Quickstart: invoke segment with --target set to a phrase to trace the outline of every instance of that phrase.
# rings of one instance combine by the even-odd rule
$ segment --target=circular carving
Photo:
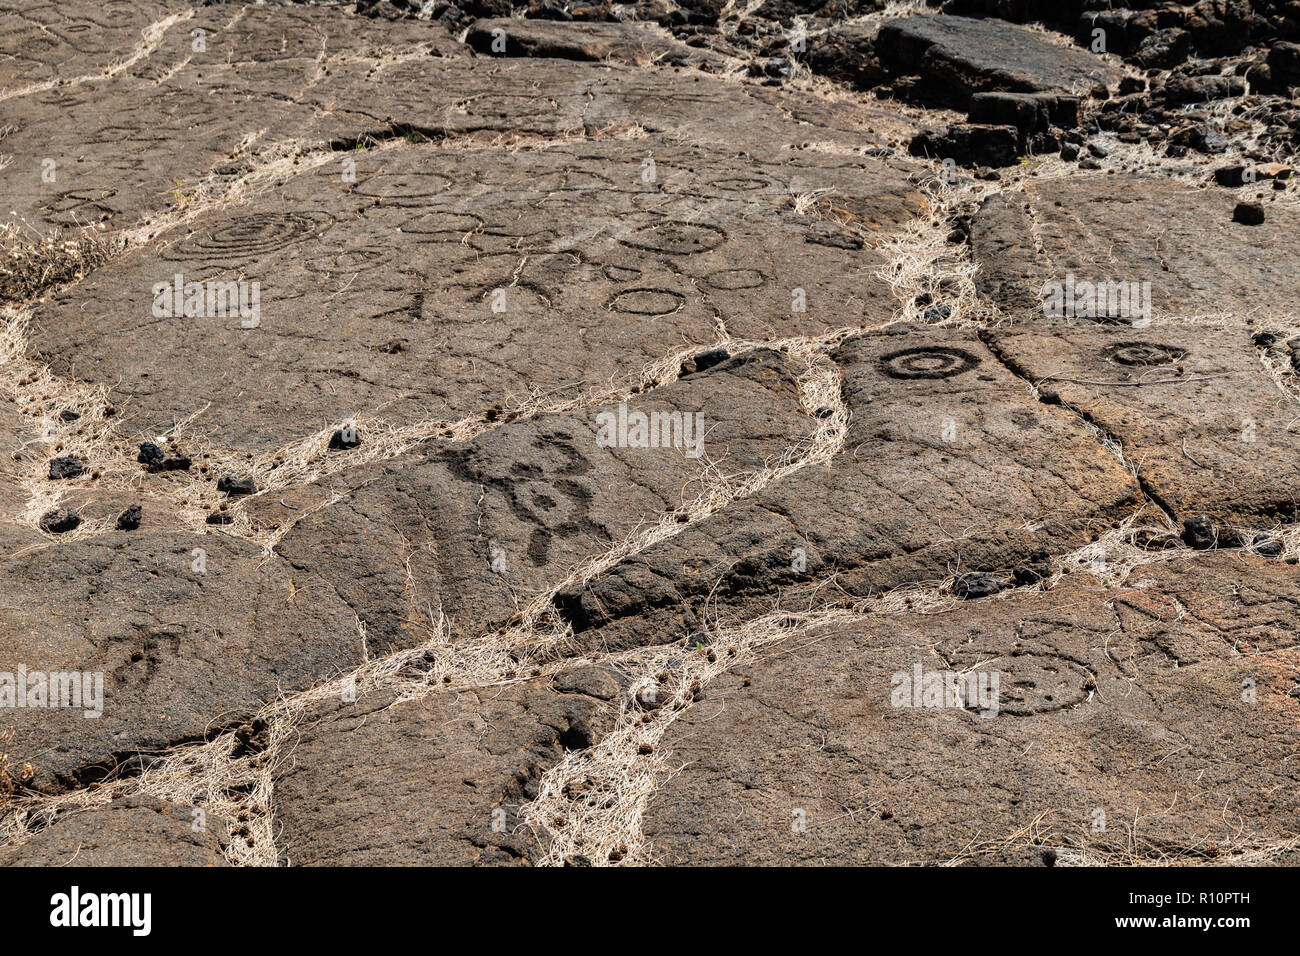
[[[1094,685],[1094,678],[1090,671],[1075,663],[1059,657],[1035,654],[1015,655],[1000,667],[999,710],[1012,715],[1025,716],[1053,712],[1076,706],[1087,699],[1088,689]]]
[[[602,270],[603,275],[612,282],[620,282],[633,281],[642,277],[642,270],[631,267],[610,264],[605,266]]]
[[[684,296],[669,290],[650,288],[635,288],[618,293],[609,301],[609,308],[622,313],[655,316],[669,314],[678,310],[685,302]]]
[[[355,193],[361,196],[378,199],[391,204],[401,206],[419,206],[443,192],[450,186],[451,180],[441,174],[429,172],[412,172],[408,173],[381,173],[370,177],[356,187]]]
[[[399,228],[401,232],[420,235],[435,235],[454,234],[460,237],[467,233],[476,231],[483,226],[482,218],[473,214],[442,211],[433,211],[414,217],[403,222]]]
[[[41,104],[55,108],[68,110],[81,105],[90,99],[90,93],[82,89],[70,87],[64,87],[51,90],[32,98]]]
[[[757,288],[765,284],[767,280],[759,270],[749,269],[731,269],[712,272],[703,279],[704,283],[714,289],[725,291],[736,291]]]
[[[629,247],[654,252],[678,255],[689,255],[710,250],[718,246],[727,236],[721,228],[706,224],[668,221],[638,229],[631,238],[620,241]]]
[[[455,108],[462,111],[467,115],[482,118],[493,118],[503,120],[514,120],[520,117],[537,117],[551,115],[558,112],[559,105],[556,100],[534,95],[482,93],[474,96],[458,104]]]
[[[545,194],[555,192],[578,192],[595,189],[611,189],[615,184],[614,180],[600,173],[588,169],[575,168],[541,175],[529,183],[534,192]]]
[[[471,233],[463,239],[468,247],[487,254],[522,253],[541,253],[562,251],[574,244],[572,237],[550,229],[546,229],[525,235],[518,235],[486,230]]]
[[[170,134],[154,127],[146,121],[142,120],[140,125],[114,124],[103,126],[94,131],[86,140],[87,145],[119,145],[124,142],[148,144],[157,144],[167,142]]]
[[[1111,361],[1121,365],[1143,367],[1158,366],[1176,363],[1186,356],[1187,351],[1177,347],[1145,342],[1127,342],[1116,344],[1106,351],[1106,355]]]
[[[117,190],[113,189],[103,190],[72,190],[59,193],[44,207],[53,215],[73,214],[73,218],[88,219],[97,219],[104,214],[113,215],[117,210],[103,203],[117,194]]]
[[[269,213],[231,220],[202,233],[195,234],[170,247],[166,254],[169,259],[197,258],[222,259],[266,255],[318,235],[327,225],[318,219],[301,213]]]
[[[981,359],[959,348],[936,346],[923,346],[905,349],[883,356],[880,361],[882,371],[889,377],[901,379],[943,379],[965,373],[979,366]]]
[[[388,250],[363,249],[343,250],[331,255],[312,258],[304,263],[306,269],[316,273],[334,275],[366,272],[385,266],[392,260]]]

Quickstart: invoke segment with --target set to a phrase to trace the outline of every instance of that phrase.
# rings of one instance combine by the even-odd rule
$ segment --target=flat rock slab
[[[325,78],[358,80],[394,57],[394,47],[448,56],[458,48],[441,26],[430,24],[380,25],[337,9],[220,6],[197,10],[183,4],[178,14],[160,19],[147,44],[136,29],[130,41],[137,51],[122,50],[113,60],[123,67],[109,76],[99,69],[67,76],[49,88],[39,84],[16,87],[30,92],[4,100],[5,130],[0,148],[14,160],[0,171],[5,217],[15,216],[36,230],[99,225],[126,228],[165,210],[184,207],[194,197],[196,185],[216,186],[246,171],[252,152],[356,134],[364,124],[341,117],[322,125],[311,92]],[[75,34],[78,43],[122,45],[131,29],[105,30],[96,4],[60,13],[70,19],[51,29]],[[138,26],[139,16],[125,14],[124,4],[110,4],[108,16]]]
[[[586,559],[610,550],[702,494],[712,476],[743,476],[779,459],[794,443],[812,437],[817,420],[801,407],[793,371],[780,354],[764,350],[741,355],[624,403],[623,411],[630,422],[638,415],[657,416],[657,435],[679,434],[684,442],[666,447],[601,447],[602,422],[616,423],[621,413],[618,404],[506,423],[463,446],[445,445],[409,452],[388,463],[350,469],[282,499],[258,501],[251,511],[256,525],[267,531],[293,520],[276,549],[291,565],[329,582],[365,619],[372,647],[390,649],[427,640],[434,620],[445,614],[455,635],[470,640],[504,623],[538,594],[560,583]],[[700,439],[695,452],[685,443]]]
[[[185,9],[193,15],[162,34],[155,47],[127,71],[128,76],[157,83],[239,82],[261,90],[276,79],[286,79],[281,71],[288,67],[300,71],[295,85],[280,89],[288,97],[310,93],[316,82],[341,70],[352,76],[351,66],[362,65],[369,71],[403,58],[469,56],[464,46],[452,38],[446,25],[434,22],[379,22],[357,14],[348,5],[332,5],[224,3]],[[201,29],[202,44],[195,42]]]
[[[285,863],[306,866],[417,865],[527,865],[540,853],[531,832],[520,829],[519,806],[534,797],[540,776],[571,750],[585,749],[611,728],[617,705],[567,685],[564,693],[545,680],[526,683],[430,693],[416,700],[361,699],[351,704],[321,705],[301,731],[274,778],[274,812],[279,831],[277,846]]]
[[[364,657],[356,618],[330,586],[275,560],[266,562],[257,547],[225,537],[151,534],[140,530],[27,551],[0,564],[0,577],[10,605],[0,626],[0,670],[17,682],[20,670],[27,672],[27,707],[0,707],[0,731],[11,728],[16,733],[8,749],[12,763],[30,762],[38,772],[32,786],[51,792],[99,779],[125,755],[159,750],[237,724],[280,691],[291,692],[358,666]],[[69,694],[39,692],[51,686],[51,674],[78,675],[81,707]],[[102,679],[102,699],[89,691]]]
[[[1294,564],[1237,552],[1203,555],[1195,561],[1176,561],[1139,568],[1115,596],[1114,607],[1126,634],[1140,635],[1147,653],[1179,668],[1212,660],[1261,660],[1265,665],[1272,651],[1294,651],[1300,643],[1293,621],[1300,605],[1295,585],[1300,573]]]
[[[992,333],[996,348],[1042,391],[1076,409],[1122,445],[1124,456],[1138,468],[1149,494],[1178,520],[1204,515],[1247,528],[1263,528],[1296,520],[1300,471],[1294,397],[1283,390],[1263,365],[1248,331],[1172,324],[1141,329],[1099,325],[1079,319],[1077,324]]]
[[[1290,239],[1300,228],[1300,215],[1293,206],[1266,202],[1267,218],[1261,226],[1246,226],[1232,221],[1236,199],[1220,190],[1195,189],[1167,180],[1119,175],[1028,180],[1023,193],[1006,193],[987,200],[971,222],[971,246],[980,270],[976,280],[981,290],[1012,318],[1041,318],[1044,282],[1064,283],[1071,272],[1077,282],[1149,283],[1154,313],[1175,317],[1224,316],[1240,324],[1253,317],[1262,326],[1295,324],[1300,293],[1300,248]]]
[[[228,865],[222,852],[229,826],[227,821],[197,808],[170,803],[150,796],[119,797],[102,806],[61,814],[53,823],[17,847],[0,850],[0,866],[151,867],[215,867]]]
[[[935,615],[865,617],[777,645],[709,686],[704,697],[673,724],[660,746],[680,772],[656,789],[645,814],[644,831],[655,857],[665,864],[904,864],[1102,861],[1232,862],[1235,853],[1276,847],[1294,838],[1298,773],[1290,762],[1298,704],[1292,693],[1295,644],[1260,654],[1226,639],[1217,622],[1230,617],[1239,628],[1272,629],[1293,617],[1296,569],[1264,560],[1223,557],[1183,570],[1144,573],[1113,593],[1082,581]],[[979,683],[963,702],[911,696],[917,668],[923,675],[984,673],[986,716],[978,712]],[[1244,577],[1274,596],[1266,605],[1233,589]],[[1251,702],[1243,699],[1243,681],[1255,691]]]
[[[722,55],[692,47],[673,39],[667,31],[655,25],[642,23],[594,22],[571,22],[498,18],[475,21],[469,28],[465,42],[480,54],[494,56],[552,58],[585,61],[615,61],[644,65],[654,62],[685,66],[720,72],[728,62]]]
[[[1138,487],[1116,458],[1104,450],[1070,413],[1039,404],[972,332],[898,328],[849,340],[834,356],[844,372],[844,395],[851,417],[845,446],[829,465],[807,468],[627,559],[585,585],[565,589],[558,602],[582,641],[594,647],[664,642],[687,636],[720,606],[741,618],[756,614],[777,592],[835,576],[836,588],[859,596],[922,580],[937,583],[954,571],[1007,570],[1028,559],[1077,547],[1138,504]]]
[[[18,92],[40,84],[64,81],[109,70],[125,62],[146,43],[142,35],[149,27],[190,11],[184,2],[137,2],[133,0],[113,0],[51,4],[40,0],[7,0],[0,8],[0,101],[11,98]]]
[[[93,226],[113,244],[111,258],[22,304],[26,336],[0,397],[0,742],[33,800],[84,789],[20,845],[0,848],[0,865],[224,865],[256,808],[229,822],[153,794],[97,799],[178,748],[226,734],[270,776],[272,855],[286,865],[533,864],[552,855],[521,822],[548,775],[617,727],[635,668],[676,671],[677,649],[778,610],[851,605],[834,624],[767,646],[700,688],[647,758],[670,761],[644,811],[620,818],[664,863],[1271,862],[1296,832],[1297,615],[1295,415],[1299,216],[1286,188],[1204,188],[1049,161],[956,190],[989,197],[979,208],[926,202],[933,164],[905,158],[922,126],[970,112],[947,136],[1009,163],[1126,76],[1114,64],[1041,30],[951,15],[856,15],[872,4],[776,0],[742,13],[714,0],[631,4],[609,23],[459,17],[465,32],[400,14],[400,5],[346,5],[0,0],[0,211],[28,235]],[[1176,521],[1206,513],[1221,533],[1269,531],[1281,556],[1155,543],[1121,585],[1074,570],[1080,546],[1104,543],[1155,501]],[[1001,313],[982,330],[890,323],[921,304],[911,286],[960,280],[929,244],[951,230],[966,237],[982,305]],[[1151,283],[1151,316],[1046,316],[1044,283]],[[809,20],[808,67],[859,88],[837,92],[790,74],[781,29]],[[148,472],[134,446],[170,440],[192,469]],[[109,390],[111,435],[83,390],[48,384],[39,368]],[[256,717],[284,696],[295,721],[284,749]],[[80,509],[76,533],[40,532],[33,518],[55,504]],[[976,681],[960,700],[926,700],[951,674]],[[753,478],[816,451],[815,461],[753,490]],[[1263,200],[1262,224],[1234,222],[1238,199]],[[131,504],[144,507],[139,531],[106,531]],[[828,361],[841,373],[838,397],[821,389]],[[1164,99],[1220,78],[1169,82]],[[1250,111],[1223,131],[1249,137]],[[361,443],[326,440],[354,423]],[[541,821],[564,838],[574,820]]]
[[[806,93],[773,89],[678,68],[648,69],[620,63],[562,62],[518,58],[478,57],[470,60],[442,58],[400,59],[372,70],[342,70],[317,80],[303,101],[330,111],[335,130],[370,121],[372,129],[394,123],[458,134],[477,132],[583,135],[636,126],[648,131],[677,134],[678,140],[739,150],[766,150],[818,142],[850,151],[908,141],[916,123],[886,108],[831,100]]]
[[[734,162],[711,150],[647,140],[578,143],[520,152],[500,148],[442,149],[427,143],[393,151],[353,152],[244,205],[214,213],[160,245],[131,252],[89,275],[74,293],[39,308],[33,316],[33,351],[59,373],[115,384],[124,434],[145,441],[197,413],[186,434],[223,449],[262,452],[360,415],[401,425],[517,406],[538,393],[560,400],[609,383],[626,387],[640,380],[642,367],[691,344],[703,347],[725,331],[749,339],[815,334],[846,325],[887,322],[897,304],[877,274],[885,260],[871,242],[902,227],[922,208],[904,164],[810,153]],[[245,282],[245,313],[227,302],[179,317],[167,286]],[[845,224],[795,212],[793,197],[833,189],[846,211]],[[253,282],[258,283],[257,328],[250,328]],[[343,181],[344,159],[355,163],[355,182]],[[652,182],[642,179],[647,156],[654,159]]]
[[[0,143],[16,159],[0,172],[6,199],[4,214],[27,222],[34,230],[75,229],[85,226],[129,227],[149,213],[158,213],[178,204],[194,189],[192,184],[229,159],[250,131],[240,114],[247,108],[269,120],[284,119],[294,112],[304,124],[310,113],[269,93],[189,88],[142,89],[129,79],[97,80],[74,86],[60,86],[4,103],[7,122],[13,126]],[[195,123],[204,124],[206,136],[187,136]]]
[[[810,143],[835,143],[847,150],[909,138],[913,124],[889,111],[722,80],[688,69],[473,57],[438,24],[411,21],[393,24],[350,15],[336,7],[239,7],[218,5],[174,21],[111,76],[95,69],[57,84],[16,86],[6,101],[1,148],[14,161],[0,168],[5,213],[39,230],[101,224],[123,229],[168,210],[183,211],[200,186],[220,188],[261,162],[295,148],[303,150],[391,135],[395,126],[439,135],[490,132],[517,135],[570,136],[632,126],[680,134],[690,141],[768,149]],[[46,161],[53,160],[53,179],[48,179]],[[204,50],[194,49],[202,30]]]
[[[893,69],[918,75],[936,85],[942,85],[962,107],[972,94],[985,91],[1083,93],[1100,83],[1107,86],[1118,82],[1120,72],[1100,58],[1082,50],[1053,43],[1041,33],[1001,21],[941,15],[919,15],[888,22],[880,28],[877,43],[879,54]]]

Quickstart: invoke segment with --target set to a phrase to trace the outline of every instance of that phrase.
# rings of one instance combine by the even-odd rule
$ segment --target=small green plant
[[[179,180],[173,179],[172,195],[175,203],[178,209],[184,209],[187,204],[195,197],[198,189],[192,188],[187,191],[183,190],[183,183]]]

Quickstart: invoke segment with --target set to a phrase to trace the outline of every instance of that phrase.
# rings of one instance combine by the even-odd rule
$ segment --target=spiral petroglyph
[[[177,261],[193,258],[202,258],[212,260],[244,260],[278,252],[317,236],[330,225],[325,216],[301,213],[269,213],[262,215],[238,217],[196,233],[167,248],[164,254],[167,258]]]

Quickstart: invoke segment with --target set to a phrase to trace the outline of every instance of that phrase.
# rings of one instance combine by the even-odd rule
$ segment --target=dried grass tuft
[[[119,237],[105,235],[101,228],[87,225],[70,234],[56,229],[42,235],[24,222],[11,221],[0,226],[0,304],[25,302],[51,288],[79,280],[100,264],[118,254],[126,243]]]
[[[967,243],[950,241],[953,217],[960,208],[977,201],[988,191],[986,186],[968,180],[951,186],[936,177],[922,186],[929,208],[900,231],[878,242],[877,247],[887,258],[887,264],[878,274],[889,286],[900,305],[895,321],[944,326],[980,327],[997,319],[996,308],[982,300],[974,282],[979,267],[973,260]]]
[[[580,858],[597,866],[651,863],[652,849],[641,836],[641,820],[653,789],[675,772],[658,746],[668,728],[707,683],[732,665],[749,661],[760,648],[856,615],[844,609],[800,613],[776,612],[736,626],[717,627],[708,631],[707,651],[683,651],[681,646],[643,650],[614,664],[625,674],[635,695],[623,701],[616,728],[590,750],[570,753],[543,776],[536,799],[522,809],[523,822],[547,848],[538,865],[562,865]],[[648,710],[642,702],[653,693],[654,708]]]

